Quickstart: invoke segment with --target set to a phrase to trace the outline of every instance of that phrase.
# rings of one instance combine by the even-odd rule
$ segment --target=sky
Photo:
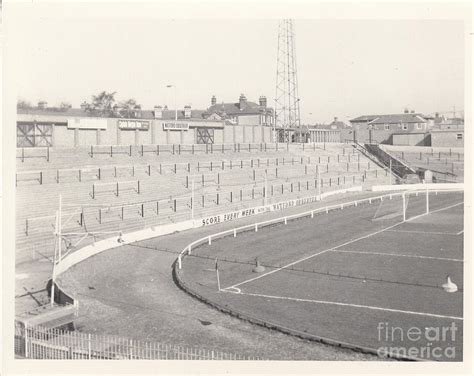
[[[176,100],[178,109],[189,103],[194,109],[207,109],[214,94],[219,102],[236,102],[242,92],[249,100],[257,102],[260,95],[267,96],[269,105],[273,106],[275,90],[278,19],[165,19],[137,18],[39,17],[24,20],[17,18],[14,30],[9,36],[11,51],[15,58],[14,80],[18,97],[34,104],[45,99],[51,107],[65,101],[76,107],[102,90],[115,91],[117,101],[134,98],[146,109],[152,109],[154,105],[166,105],[174,109],[174,89],[165,87],[172,83],[176,88]],[[401,113],[406,108],[427,114],[464,109],[464,58],[465,32],[463,22],[450,20],[348,20],[294,19],[301,114],[302,123],[328,123],[336,117],[343,121],[366,114]]]

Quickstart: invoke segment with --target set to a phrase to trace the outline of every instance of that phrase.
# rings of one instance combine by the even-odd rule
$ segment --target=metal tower
[[[298,93],[295,41],[293,22],[290,18],[279,21],[278,32],[277,62],[276,83],[275,106],[275,117],[273,133],[275,142],[290,142],[290,130],[293,129],[298,136],[298,140],[301,136],[300,109],[300,101]]]

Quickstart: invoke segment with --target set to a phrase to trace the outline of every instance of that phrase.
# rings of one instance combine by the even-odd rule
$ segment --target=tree
[[[31,103],[27,101],[22,99],[18,99],[17,104],[17,109],[31,109],[32,107]]]
[[[60,109],[65,110],[72,108],[72,105],[68,102],[61,102],[60,105]]]
[[[88,104],[87,102],[84,109],[92,115],[104,117],[112,117],[116,116],[114,109],[115,100],[114,95],[115,97],[116,92],[109,93],[105,91],[101,91],[98,95],[92,95],[92,103]]]
[[[119,112],[121,116],[131,118],[135,117],[135,115],[136,111],[141,109],[141,106],[137,103],[135,99],[128,99],[128,100],[120,102],[119,106]]]

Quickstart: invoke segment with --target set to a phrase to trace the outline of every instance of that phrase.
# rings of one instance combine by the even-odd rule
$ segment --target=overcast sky
[[[34,103],[41,99],[53,106],[67,100],[75,107],[101,90],[116,91],[118,100],[134,98],[145,108],[149,109],[158,104],[174,107],[173,89],[166,89],[166,84],[175,84],[178,108],[190,103],[194,109],[208,108],[212,94],[217,96],[217,101],[235,102],[243,92],[249,100],[258,102],[259,95],[266,95],[272,107],[275,94],[277,31],[278,20],[250,19],[172,20],[125,18],[111,19],[67,18],[39,18],[24,20],[16,19],[15,31],[9,38],[16,61],[15,80],[18,97]],[[298,77],[303,122],[329,122],[336,116],[343,120],[365,114],[400,113],[405,107],[424,113],[462,109],[464,101],[464,27],[462,21],[431,20],[308,20],[296,19],[295,24]]]

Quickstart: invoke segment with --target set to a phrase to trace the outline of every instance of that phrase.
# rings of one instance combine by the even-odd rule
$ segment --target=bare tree
[[[115,96],[116,92],[109,93],[105,91],[101,91],[98,95],[92,95],[92,103],[88,104],[86,102],[85,106],[85,111],[89,112],[92,115],[104,117],[112,117],[116,116],[114,109],[115,100]]]
[[[125,101],[120,102],[119,106],[119,111],[121,116],[131,118],[135,117],[137,110],[141,110],[141,107],[137,102],[136,100],[131,98]]]
[[[17,109],[31,109],[32,107],[31,103],[28,101],[22,99],[18,99],[17,104]]]

